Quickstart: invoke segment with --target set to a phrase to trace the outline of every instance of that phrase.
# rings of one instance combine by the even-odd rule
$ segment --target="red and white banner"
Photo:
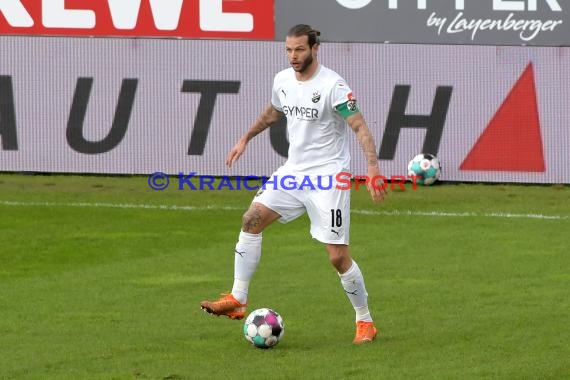
[[[159,171],[171,174],[196,172],[203,175],[269,175],[286,159],[287,141],[283,123],[273,127],[253,140],[239,162],[229,170],[224,163],[226,154],[268,102],[274,74],[288,65],[282,42],[133,39],[100,39],[38,38],[3,36],[0,40],[0,171],[66,172],[148,174]],[[570,183],[570,48],[410,45],[324,43],[320,50],[320,61],[338,72],[348,81],[377,142],[379,160],[384,176],[405,175],[408,161],[419,152],[436,154],[443,164],[443,181]],[[355,137],[351,141],[353,174],[363,174],[367,165]]]
[[[274,2],[263,0],[67,0],[0,0],[0,34],[25,35],[99,36],[168,37],[197,38],[213,38],[263,40],[274,40]]]

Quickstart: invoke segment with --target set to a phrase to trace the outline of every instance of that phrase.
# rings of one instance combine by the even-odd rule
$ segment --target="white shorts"
[[[299,217],[307,212],[311,223],[310,232],[313,238],[323,243],[349,245],[350,213],[350,190],[341,190],[336,187],[334,176],[307,178],[303,176],[289,174],[282,167],[272,175],[271,182],[267,182],[257,193],[252,202],[257,202],[280,214],[279,222],[287,223]]]

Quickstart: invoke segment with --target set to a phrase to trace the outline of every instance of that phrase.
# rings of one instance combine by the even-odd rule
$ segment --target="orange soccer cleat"
[[[375,339],[377,334],[377,330],[373,322],[358,321],[356,324],[356,333],[355,337],[353,341],[354,344],[360,344],[364,343],[371,342]]]
[[[231,319],[239,320],[244,318],[247,304],[242,304],[238,301],[230,294],[222,294],[222,296],[219,300],[215,301],[202,301],[200,304],[201,308],[206,312],[218,316],[222,316],[224,315]]]

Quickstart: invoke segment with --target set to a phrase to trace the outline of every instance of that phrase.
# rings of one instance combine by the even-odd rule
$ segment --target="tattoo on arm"
[[[368,166],[374,166],[378,165],[378,162],[376,150],[376,146],[372,135],[362,116],[360,115],[350,120],[349,124],[350,126],[356,134],[360,145],[364,152]]]
[[[246,134],[246,137],[248,141],[262,132],[283,117],[283,114],[277,110],[270,104],[262,111],[256,120],[252,125]]]

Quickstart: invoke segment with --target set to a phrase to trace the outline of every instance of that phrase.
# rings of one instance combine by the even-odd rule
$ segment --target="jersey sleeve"
[[[271,103],[275,109],[276,109],[282,113],[283,109],[279,95],[280,87],[278,83],[277,76],[274,79],[273,83],[271,99]]]
[[[332,92],[332,104],[335,110],[345,119],[352,115],[356,114],[360,111],[357,104],[356,100],[349,86],[343,81],[339,81],[334,85]]]

